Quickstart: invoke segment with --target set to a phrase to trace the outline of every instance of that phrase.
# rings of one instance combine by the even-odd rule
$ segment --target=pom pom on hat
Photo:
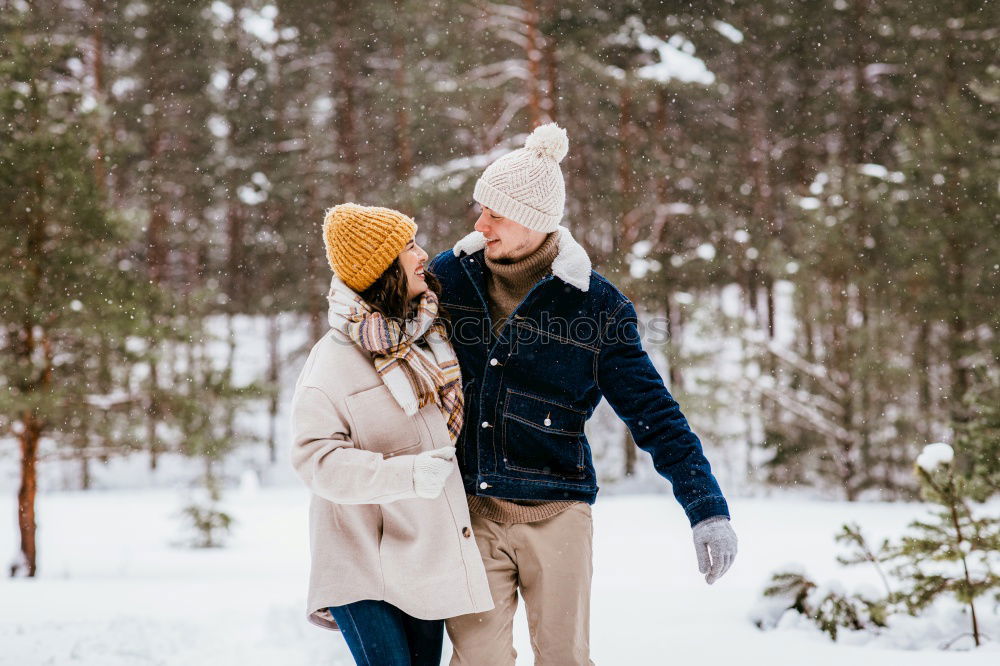
[[[559,163],[566,155],[568,151],[568,137],[566,131],[555,123],[548,123],[537,127],[527,138],[525,142],[525,148],[541,155],[547,156]]]

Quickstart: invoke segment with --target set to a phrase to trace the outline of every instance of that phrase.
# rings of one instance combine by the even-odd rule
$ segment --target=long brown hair
[[[392,263],[371,286],[359,293],[367,304],[387,318],[393,320],[402,325],[405,320],[411,318],[416,312],[416,301],[408,300],[408,278],[397,257]],[[441,286],[437,278],[426,271],[424,277],[429,289],[437,295],[440,302]],[[439,319],[447,321],[447,314],[439,304]]]

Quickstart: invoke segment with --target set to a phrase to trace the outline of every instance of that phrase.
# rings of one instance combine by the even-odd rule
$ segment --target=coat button
[[[467,526],[462,528],[462,533],[463,537],[468,538],[470,538],[472,535],[471,529]]]
[[[479,489],[487,489],[489,486],[489,484],[485,482],[482,482],[479,487],[481,488]]]
[[[489,364],[492,366],[497,366],[499,362],[498,361],[496,358],[492,358],[491,360],[490,358]]]
[[[481,425],[482,428],[488,428],[490,425],[488,421],[483,421]]]

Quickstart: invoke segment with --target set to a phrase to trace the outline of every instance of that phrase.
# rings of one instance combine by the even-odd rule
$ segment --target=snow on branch
[[[512,79],[529,80],[530,74],[523,59],[509,59],[503,61],[475,67],[464,74],[463,78],[478,85],[490,88],[495,88]]]
[[[856,444],[860,443],[860,437],[832,421],[824,414],[812,406],[800,402],[791,396],[772,387],[764,386],[756,386],[757,390],[762,394],[790,413],[804,420],[813,430],[838,440]]]
[[[499,30],[496,33],[497,37],[501,38],[513,43],[526,51],[534,49],[536,45],[527,36],[517,31],[508,28]]]
[[[87,404],[103,410],[107,410],[128,405],[133,403],[135,399],[132,395],[123,391],[106,394],[92,394],[84,396],[84,400]]]
[[[510,19],[519,23],[526,23],[532,18],[529,12],[519,7],[497,3],[485,2],[481,2],[476,4],[485,12],[493,17]]]
[[[497,142],[504,131],[505,131],[514,115],[526,106],[528,102],[526,98],[522,95],[515,95],[510,100],[508,104],[497,120],[489,129],[486,134],[487,143],[491,144]]]
[[[473,170],[482,170],[498,158],[511,150],[511,145],[503,144],[484,154],[470,156],[453,159],[441,165],[431,165],[421,168],[418,173],[411,177],[408,183],[410,187],[418,189],[430,183],[438,181],[448,176],[461,172]]]
[[[916,464],[930,474],[940,465],[947,465],[951,463],[954,457],[954,451],[951,446],[945,443],[938,442],[925,446],[922,452],[916,460]]]
[[[769,341],[765,348],[777,359],[802,372],[813,379],[835,399],[839,400],[845,398],[845,391],[829,377],[827,368],[820,364],[811,363],[792,351],[779,345],[773,341]],[[753,345],[754,340],[747,343]]]
[[[323,66],[329,66],[337,62],[332,53],[328,52],[321,52],[304,57],[297,58],[285,64],[282,68],[282,74],[287,75],[302,70],[309,70]]]

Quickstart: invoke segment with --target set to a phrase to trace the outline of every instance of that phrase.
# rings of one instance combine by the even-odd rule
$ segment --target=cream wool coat
[[[333,328],[314,346],[297,381],[292,406],[292,465],[312,492],[310,508],[311,567],[306,614],[311,622],[327,629],[339,629],[326,608],[363,600],[384,600],[418,619],[441,619],[494,608],[482,560],[472,530],[465,494],[457,465],[437,499],[419,498],[413,488],[413,466],[416,453],[451,445],[444,416],[435,404],[427,405],[409,418],[377,375],[371,355]]]

